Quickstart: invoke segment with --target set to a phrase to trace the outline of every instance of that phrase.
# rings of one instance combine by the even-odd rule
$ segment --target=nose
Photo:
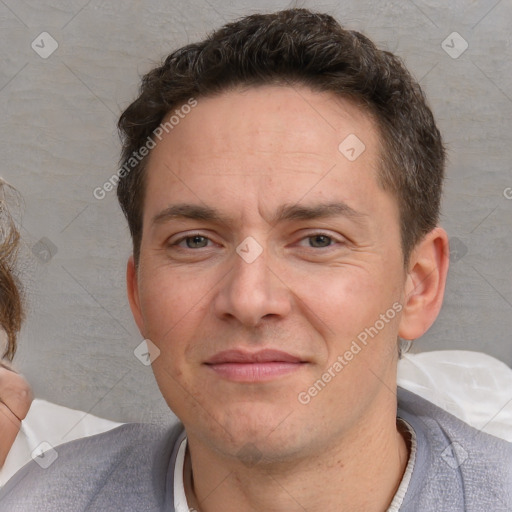
[[[284,317],[288,314],[291,308],[291,295],[289,289],[280,277],[276,261],[271,259],[267,250],[263,249],[259,244],[255,247],[254,239],[249,239],[247,245],[241,244],[232,256],[233,264],[232,269],[223,280],[213,302],[215,313],[219,318],[228,319],[236,319],[246,327],[257,327],[264,319]]]

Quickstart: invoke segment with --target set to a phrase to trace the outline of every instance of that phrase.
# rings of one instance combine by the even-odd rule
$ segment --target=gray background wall
[[[203,37],[207,31],[245,14],[296,6],[308,7],[334,14],[345,26],[362,31],[382,46],[400,55],[426,91],[450,152],[442,221],[455,247],[444,308],[436,324],[416,345],[414,350],[465,349],[484,351],[512,365],[512,240],[512,193],[512,122],[512,3],[508,0],[471,1],[419,0],[382,1],[356,0],[313,2],[200,0],[181,2],[174,0],[70,0],[50,1],[0,0],[0,175],[17,187],[24,197],[22,269],[28,298],[28,318],[22,333],[16,363],[33,384],[36,396],[112,419],[124,421],[161,420],[169,414],[148,367],[143,366],[132,353],[141,340],[130,314],[125,293],[124,270],[130,247],[128,233],[113,191],[102,200],[93,198],[93,190],[116,172],[119,146],[115,124],[119,114],[135,96],[140,76],[175,48]],[[41,32],[48,32],[58,44],[57,50],[44,60],[31,46],[43,54],[51,49],[51,40]]]

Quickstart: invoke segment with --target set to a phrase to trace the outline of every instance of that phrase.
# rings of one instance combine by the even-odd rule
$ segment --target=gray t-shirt
[[[105,433],[71,442],[57,447],[58,459],[45,470],[35,462],[28,463],[0,491],[0,512],[138,511],[174,511],[173,485],[175,464],[179,443],[183,436],[183,425],[179,423],[170,427],[141,424],[127,424]],[[398,387],[398,416],[412,426],[416,435],[417,450],[411,478],[399,512],[512,512],[512,444],[477,430],[436,406],[411,392]]]

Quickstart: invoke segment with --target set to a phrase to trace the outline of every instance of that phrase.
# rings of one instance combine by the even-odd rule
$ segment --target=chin
[[[261,458],[261,462],[273,462],[289,460],[290,456],[296,456],[305,441],[304,437],[310,429],[305,425],[296,424],[291,419],[293,415],[289,415],[290,411],[283,407],[275,407],[270,411],[261,407],[254,407],[250,410],[251,404],[247,404],[249,409],[243,412],[238,407],[235,414],[229,414],[219,419],[219,423],[224,427],[221,438],[216,440],[223,448],[225,452],[239,459],[248,463],[257,458]]]

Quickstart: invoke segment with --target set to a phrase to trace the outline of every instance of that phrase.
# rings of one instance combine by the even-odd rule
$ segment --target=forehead
[[[180,152],[186,152],[197,157],[215,150],[249,154],[263,150],[288,152],[293,149],[311,153],[337,155],[339,143],[348,135],[355,132],[368,148],[378,143],[377,129],[369,114],[351,100],[342,98],[330,92],[314,91],[304,86],[265,86],[238,88],[210,97],[199,98],[197,106],[179,120],[174,116],[174,122],[179,121],[165,137],[171,145],[180,146]],[[160,153],[157,148],[153,153]]]
[[[145,213],[156,202],[161,209],[168,202],[185,197],[198,203],[237,197],[244,193],[248,198],[259,194],[258,207],[278,196],[287,197],[287,202],[297,202],[306,195],[336,200],[340,197],[324,197],[339,191],[344,199],[356,200],[358,196],[368,196],[368,187],[377,188],[376,176],[380,159],[380,146],[377,128],[372,118],[353,102],[337,97],[333,93],[312,91],[306,87],[261,86],[224,92],[213,97],[197,98],[197,106],[179,119],[151,152],[147,167]]]

